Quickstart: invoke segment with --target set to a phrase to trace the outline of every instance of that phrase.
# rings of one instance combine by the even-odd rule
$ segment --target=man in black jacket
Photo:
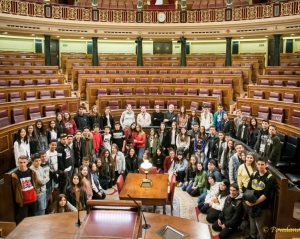
[[[162,123],[164,119],[164,115],[160,110],[159,105],[156,105],[155,107],[155,111],[152,113],[151,120],[153,126],[157,126],[159,127],[161,123],[161,121]]]
[[[280,139],[276,134],[276,125],[270,125],[269,128],[269,136],[267,140],[267,145],[266,143],[265,151],[263,155],[271,165],[275,167],[280,158],[281,150]]]
[[[81,105],[80,104],[78,111],[74,117],[74,120],[76,124],[77,128],[78,129],[82,131],[83,131],[84,127],[88,126],[89,124],[89,120],[87,114],[84,113],[84,109],[85,110],[83,106]]]
[[[258,153],[262,156],[263,156],[267,142],[268,137],[269,133],[268,130],[269,124],[269,120],[267,119],[263,119],[262,122],[262,128],[258,133],[257,140],[254,147],[254,151]]]
[[[230,121],[228,117],[228,114],[226,113],[224,113],[222,122],[221,123],[221,132],[222,130],[225,134],[228,133],[230,134],[230,137],[235,137],[234,125],[233,121]]]
[[[243,209],[242,200],[243,194],[239,193],[239,189],[238,184],[234,183],[230,185],[230,195],[226,198],[223,210],[222,211],[219,215],[219,219],[212,225],[212,227],[214,231],[220,231],[219,237],[220,239],[224,239],[228,238],[237,231],[237,229],[240,224],[241,223],[244,210]]]
[[[174,105],[172,104],[170,104],[168,108],[168,112],[167,110],[164,114],[164,120],[163,120],[165,123],[167,127],[171,127],[172,123],[175,122],[176,122],[177,118],[177,114],[174,110]]]
[[[210,134],[208,135],[206,144],[205,149],[205,159],[203,165],[204,169],[207,171],[208,167],[207,169],[208,162],[212,159],[213,159],[213,146],[216,140],[218,140],[218,135],[216,133],[216,127],[215,125],[211,125],[210,128]]]
[[[58,169],[59,175],[59,181],[60,193],[66,194],[66,188],[67,188],[70,176],[70,173],[72,169],[72,162],[70,149],[68,145],[67,144],[67,135],[63,133],[63,134],[60,135],[60,141],[57,146]]]

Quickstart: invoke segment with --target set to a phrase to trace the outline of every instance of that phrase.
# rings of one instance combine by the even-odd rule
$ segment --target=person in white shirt
[[[134,112],[132,111],[132,107],[129,103],[126,107],[126,109],[122,114],[120,118],[120,122],[123,129],[130,127],[130,126],[134,121],[135,123],[135,119]]]
[[[203,107],[203,111],[200,116],[200,127],[202,126],[204,127],[206,132],[209,132],[210,127],[213,123],[213,117],[212,113],[210,113],[207,105],[204,105]]]
[[[138,114],[137,119],[137,124],[139,124],[143,127],[146,126],[150,126],[151,124],[151,118],[150,114],[146,112],[146,110],[145,106],[142,106],[141,109],[141,113]]]
[[[16,141],[14,143],[14,153],[16,165],[17,168],[18,166],[18,158],[22,155],[28,156],[27,157],[29,160],[30,158],[30,149],[29,142],[26,135],[26,131],[25,128],[20,128],[17,133]]]

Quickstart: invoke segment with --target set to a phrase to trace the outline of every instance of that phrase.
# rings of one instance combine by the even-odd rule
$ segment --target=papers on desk
[[[163,4],[163,0],[156,0],[155,6],[156,5],[162,5]]]

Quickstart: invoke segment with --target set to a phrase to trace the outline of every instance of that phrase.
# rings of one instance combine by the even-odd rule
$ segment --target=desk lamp
[[[141,167],[143,170],[146,176],[145,179],[143,179],[140,185],[141,187],[145,187],[148,188],[152,187],[152,182],[151,180],[147,178],[147,176],[152,166],[152,164],[148,161],[150,160],[144,160],[144,161],[141,165]]]

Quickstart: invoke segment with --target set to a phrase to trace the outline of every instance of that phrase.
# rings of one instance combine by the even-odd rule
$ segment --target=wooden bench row
[[[85,97],[81,94],[86,92],[86,84],[92,82],[96,83],[117,84],[115,87],[118,87],[118,84],[122,83],[133,84],[144,83],[142,84],[151,83],[147,86],[152,88],[152,84],[161,84],[161,87],[166,87],[165,84],[175,84],[174,87],[178,84],[187,84],[188,88],[192,88],[194,87],[201,88],[200,84],[228,84],[231,80],[233,91],[233,98],[239,97],[243,97],[244,92],[242,80],[241,75],[228,75],[224,74],[216,75],[201,75],[201,77],[198,75],[182,75],[184,74],[161,75],[160,74],[158,78],[156,75],[143,75],[125,76],[121,77],[118,75],[107,75],[106,74],[104,78],[97,74],[85,74],[79,75],[78,82],[78,87],[76,92],[78,96]],[[140,87],[137,84],[136,87]]]
[[[65,76],[61,74],[57,74],[51,75],[53,74],[49,75],[0,75],[0,85],[1,87],[10,86],[13,81],[15,85],[17,80],[18,81],[19,81],[21,86],[44,85],[63,84],[64,84],[65,80]]]
[[[197,88],[186,85],[174,85],[166,84],[165,86],[154,84],[119,84],[113,87],[109,84],[89,84],[86,91],[88,106],[92,106],[97,99],[104,97],[106,97],[105,94],[101,95],[98,95],[98,90],[103,88],[103,92],[110,88],[109,94],[106,96],[114,99],[117,93],[111,93],[117,91],[115,90],[119,90],[119,94],[123,97],[143,97],[146,99],[152,98],[155,99],[159,99],[162,97],[169,97],[173,98],[180,97],[191,97],[198,101],[199,95],[199,91]],[[204,94],[209,93],[208,96],[216,95],[216,96],[220,97],[220,102],[224,103],[224,107],[228,109],[232,103],[232,87],[229,85],[213,85],[215,86],[207,85],[201,85],[200,90],[206,90]],[[188,94],[188,89],[196,89],[196,96],[194,95]],[[184,95],[179,94],[175,94],[176,88],[183,91]],[[132,95],[125,94],[123,91],[132,89]],[[153,94],[153,89],[158,89],[158,94]],[[140,93],[144,91],[144,94]]]
[[[289,87],[271,86],[253,85],[249,85],[248,88],[248,97],[251,98],[255,98],[255,92],[263,93],[263,99],[269,99],[271,91],[273,93],[278,93],[280,94],[279,99],[279,101],[284,101],[284,98],[285,94],[290,94],[290,96],[288,97],[291,102],[292,100],[291,95],[295,95],[293,99],[295,103],[300,103],[300,87]]]
[[[252,81],[256,83],[256,79],[259,74],[259,66],[257,60],[235,60],[231,63],[233,67],[250,67],[252,70]],[[187,67],[224,67],[225,63],[225,60],[209,61],[198,60],[200,61],[187,61]],[[79,60],[68,60],[66,63],[66,72],[70,80],[72,68],[77,67],[87,67],[93,65],[90,59],[86,60],[82,60],[78,59]],[[128,61],[99,61],[99,66],[104,67],[136,67],[136,62]],[[144,61],[144,67],[177,67],[180,65],[179,61]]]
[[[28,109],[29,108],[38,106],[40,110],[40,112],[44,112],[43,111],[44,106],[53,105],[57,108],[61,105],[66,105],[68,111],[73,112],[77,112],[78,108],[80,104],[80,99],[76,97],[67,97],[63,98],[59,98],[43,99],[39,99],[30,101],[26,101],[26,104],[24,104],[24,101],[13,102],[1,103],[0,106],[0,111],[7,111],[9,122],[13,122],[12,117],[12,110],[18,108],[23,110],[25,116],[25,120],[29,120],[28,113],[27,115]],[[4,149],[0,151],[7,150],[3,148],[4,145],[0,143],[0,148]],[[2,127],[4,128],[1,128],[1,133],[3,130],[4,132],[6,127]],[[0,137],[0,141],[1,143],[1,139]]]
[[[265,68],[265,75],[300,75],[300,66],[269,66]]]
[[[296,53],[282,53],[281,52],[280,57],[281,61],[283,59],[295,59],[300,58],[300,53],[298,52],[294,52]]]
[[[300,66],[300,58],[294,58],[292,59],[280,59],[280,66]]]
[[[155,75],[155,77],[160,77],[160,75],[173,74],[171,75],[178,74],[183,74],[187,75],[192,74],[194,75],[199,74],[213,74],[211,75],[218,74],[237,74],[242,76],[243,82],[243,89],[247,91],[247,85],[252,84],[252,70],[248,67],[220,67],[216,68],[204,67],[195,68],[189,67],[177,67],[176,69],[168,67],[159,67],[155,68],[149,67],[134,67],[130,69],[124,69],[124,67],[114,67],[110,68],[93,66],[95,67],[73,67],[72,72],[72,80],[73,88],[77,89],[78,80],[78,76],[82,74],[98,74],[102,77],[105,77],[111,74],[119,74],[119,78],[129,74],[131,77],[135,77],[137,73],[138,74],[144,74],[142,75],[148,74]],[[198,76],[201,77],[201,75]]]
[[[58,74],[59,72],[59,70],[57,66],[0,66],[0,75],[6,75],[31,74]]]
[[[259,65],[259,74],[263,74],[263,70],[265,67],[265,53],[252,53],[250,54],[232,54],[232,60],[257,60]],[[136,55],[114,54],[98,54],[100,61],[136,61]],[[211,60],[213,61],[220,60],[225,60],[225,54],[193,54],[186,56],[187,61]],[[70,54],[62,53],[61,58],[61,62],[62,62],[61,66],[64,73],[66,70],[66,61],[73,59],[91,59],[93,54]],[[166,54],[160,55],[154,54],[156,55],[150,55],[144,54],[143,57],[144,61],[159,60],[180,60],[180,54],[170,55]]]
[[[166,96],[162,95],[157,97],[149,96],[146,95],[142,96],[136,95],[138,96],[113,96],[115,97],[107,96],[102,96],[97,99],[95,103],[101,110],[108,106],[112,103],[117,104],[118,109],[126,109],[126,103],[135,102],[136,108],[140,108],[140,102],[145,101],[149,102],[151,110],[152,108],[153,110],[157,102],[163,103],[164,107],[161,107],[161,109],[167,109],[168,104],[174,104],[178,110],[181,106],[186,106],[186,110],[191,108],[191,103],[193,102],[197,103],[199,110],[205,104],[210,105],[213,113],[217,107],[219,103],[219,98],[213,96],[199,97],[195,98],[194,96]]]
[[[1,103],[7,102],[22,101],[27,100],[26,105],[28,100],[26,97],[30,96],[30,100],[37,98],[41,99],[44,98],[58,98],[71,97],[72,95],[71,85],[67,85],[63,84],[62,85],[58,85],[50,86],[52,85],[40,86],[22,86],[16,87],[0,88],[0,102],[5,99],[5,101]],[[21,98],[19,99],[15,99],[19,97]],[[15,97],[14,100],[11,98]]]
[[[259,75],[257,79],[256,85],[262,85],[262,81],[268,80],[270,86],[279,85],[280,85],[281,82],[283,86],[287,86],[289,81],[297,81],[297,85],[300,86],[300,76],[298,75]]]
[[[43,59],[38,58],[34,59],[28,58],[0,58],[0,65],[15,66],[44,66],[45,64],[45,60]]]
[[[245,98],[237,98],[236,108],[241,108],[241,106],[250,106],[252,110],[252,116],[253,116],[257,117],[258,113],[258,107],[261,106],[269,107],[272,111],[273,108],[283,108],[285,112],[285,118],[284,122],[287,128],[288,127],[293,127],[290,125],[291,123],[292,114],[293,110],[300,110],[300,103],[293,103],[276,101],[272,101],[263,99]],[[297,128],[298,134],[299,132],[298,137],[300,137],[300,130],[298,129]]]
[[[0,58],[33,58],[31,59],[36,58],[45,58],[44,53],[37,53],[21,52],[11,52],[3,51],[1,52],[0,53]]]

